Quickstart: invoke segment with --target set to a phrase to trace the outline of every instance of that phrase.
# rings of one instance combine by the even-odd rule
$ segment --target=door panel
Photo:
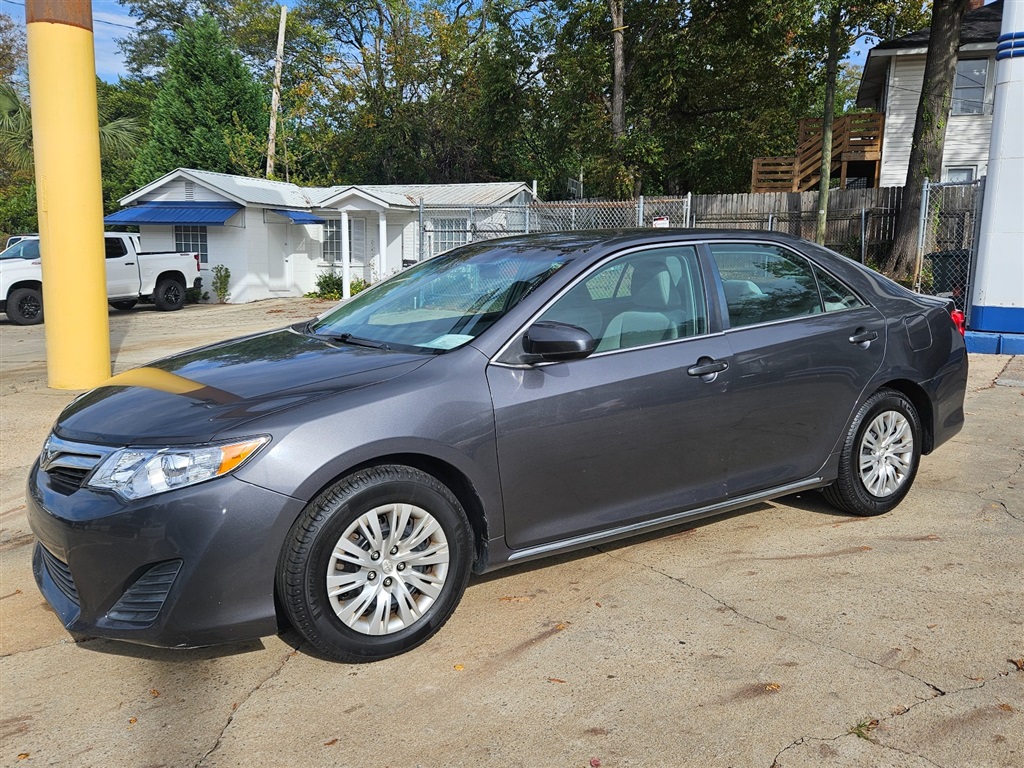
[[[707,335],[707,309],[702,275],[695,248],[691,244],[634,250],[600,265],[565,292],[539,319],[570,324],[588,331],[595,338],[597,353],[586,359],[534,367],[493,365],[487,371],[495,408],[497,442],[509,547],[518,548],[652,519],[673,512],[723,499],[726,453],[718,448],[732,418],[723,398],[731,375],[727,367],[728,344],[723,335]],[[517,362],[513,343],[502,362]]]
[[[868,382],[882,362],[885,342],[885,321],[876,310],[868,306],[837,312],[831,312],[774,324],[732,330],[726,334],[731,347],[733,375],[729,398],[737,419],[731,435],[730,497],[809,477],[819,470],[841,437],[851,413],[860,400]],[[857,331],[875,332],[878,338],[865,347],[849,341]]]
[[[709,249],[721,277],[731,329],[726,334],[730,344],[734,374],[729,399],[737,419],[731,437],[728,495],[736,496],[811,477],[827,462],[868,382],[882,362],[885,343],[885,323],[881,314],[864,303],[838,280],[811,265],[802,255],[780,245],[747,241],[710,244]]]
[[[496,430],[508,545],[517,548],[558,540],[569,536],[656,518],[669,511],[699,506],[724,498],[728,409],[724,395],[731,371],[721,372],[710,382],[686,372],[702,358],[721,359],[728,355],[728,343],[719,335],[599,355],[583,360],[529,368],[488,367],[488,379],[495,408]]]

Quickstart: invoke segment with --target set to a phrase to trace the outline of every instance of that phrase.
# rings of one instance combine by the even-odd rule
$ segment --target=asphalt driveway
[[[32,538],[24,518],[24,480],[54,418],[75,393],[47,389],[42,327],[16,327],[2,320],[0,329],[0,765],[151,766],[673,766],[1014,767],[1024,763],[1024,358],[972,355],[965,430],[924,462],[909,499],[887,517],[861,519],[839,515],[812,493],[713,520],[474,578],[452,620],[429,644],[398,658],[360,667],[329,663],[305,653],[294,633],[223,648],[171,652],[98,640],[72,641],[38,593],[31,576]],[[306,318],[331,306],[309,300],[275,300],[240,306],[199,306],[168,314],[143,309],[110,315],[115,372],[197,345]]]

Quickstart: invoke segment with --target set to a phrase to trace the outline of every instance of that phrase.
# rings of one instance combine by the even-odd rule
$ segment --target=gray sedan
[[[29,477],[29,519],[37,538],[33,567],[41,591],[71,631],[164,646],[194,646],[270,635],[287,621],[323,656],[345,661],[374,661],[415,648],[440,629],[458,604],[471,574],[727,512],[785,494],[820,489],[832,504],[853,515],[877,515],[893,509],[909,492],[920,460],[962,428],[967,364],[959,313],[946,301],[920,297],[850,260],[805,241],[764,232],[654,231],[553,233],[471,244],[418,264],[312,321],[180,354],[117,376],[65,408]]]

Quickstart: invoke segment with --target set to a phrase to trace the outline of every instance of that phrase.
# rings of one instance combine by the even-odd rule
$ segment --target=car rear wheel
[[[153,294],[153,301],[157,309],[161,311],[168,311],[179,310],[185,305],[185,286],[180,282],[171,278],[164,278],[158,282]]]
[[[387,465],[366,469],[341,480],[314,499],[292,527],[282,552],[277,573],[278,594],[289,622],[319,652],[333,659],[349,662],[373,661],[393,656],[419,646],[440,629],[454,611],[467,585],[472,559],[472,535],[464,510],[450,490],[434,477],[408,466]]]
[[[41,292],[34,288],[17,288],[9,293],[6,308],[6,313],[11,322],[17,325],[29,325],[38,324],[43,321],[43,309]]]
[[[837,480],[823,491],[826,499],[836,507],[856,515],[869,516],[882,514],[896,507],[909,491],[917,472],[921,449],[921,429],[919,415],[910,400],[900,392],[883,388],[870,397],[858,410],[842,449]]]

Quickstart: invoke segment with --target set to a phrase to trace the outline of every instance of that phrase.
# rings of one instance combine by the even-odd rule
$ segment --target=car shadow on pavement
[[[91,637],[73,637],[76,646],[91,652],[165,663],[191,663],[261,651],[265,650],[265,644],[260,639],[196,648],[161,648],[120,641]]]
[[[859,519],[859,517],[838,509],[829,504],[821,494],[815,491],[804,491],[799,493],[781,497],[775,501],[787,506],[810,512],[850,519]]]

